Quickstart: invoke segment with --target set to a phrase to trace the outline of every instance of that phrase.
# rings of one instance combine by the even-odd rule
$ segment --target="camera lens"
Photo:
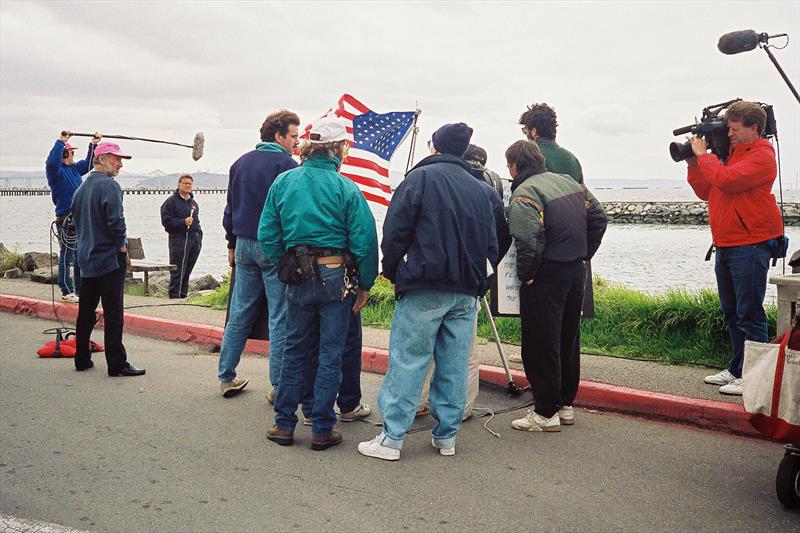
[[[693,151],[689,142],[683,143],[672,142],[669,146],[669,151],[672,158],[674,162],[679,162],[693,155]]]

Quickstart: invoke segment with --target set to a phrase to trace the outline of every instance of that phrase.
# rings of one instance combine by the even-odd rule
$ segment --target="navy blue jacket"
[[[498,257],[498,244],[491,195],[496,194],[491,188],[477,181],[469,171],[469,166],[460,158],[447,154],[436,154],[423,159],[411,170],[395,192],[385,217],[381,247],[383,275],[394,283],[398,294],[417,289],[434,289],[481,296],[487,291],[487,261],[496,264]]]
[[[188,200],[184,200],[177,188],[163,203],[160,210],[161,214],[161,222],[165,229],[171,236],[178,235],[183,239],[187,232],[185,221],[186,218],[192,216],[193,222],[188,232],[201,238],[203,233],[201,228],[199,216],[199,207],[191,192]]]
[[[119,249],[126,245],[126,225],[123,212],[123,190],[116,181],[99,171],[91,171],[73,196],[71,207],[73,221],[77,231],[77,258],[82,277],[90,278],[104,275],[121,267],[118,259]]]
[[[82,183],[81,177],[91,169],[91,163],[95,145],[90,143],[86,158],[71,165],[64,164],[63,157],[65,142],[57,139],[47,158],[45,165],[46,175],[51,192],[52,201],[55,206],[55,216],[62,216],[69,212],[72,199],[75,192]]]
[[[253,150],[240,157],[230,168],[226,205],[223,217],[223,224],[229,249],[235,248],[237,236],[257,240],[260,219],[268,191],[277,176],[284,172],[299,166],[288,153],[281,151],[271,151]]]

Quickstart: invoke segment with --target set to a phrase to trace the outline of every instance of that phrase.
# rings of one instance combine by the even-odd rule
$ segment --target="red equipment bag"
[[[796,321],[785,333],[770,344],[749,341],[745,342],[745,357],[743,375],[743,398],[745,411],[750,414],[750,422],[759,432],[768,437],[792,443],[800,443],[800,327]]]
[[[55,358],[59,357],[70,358],[74,357],[76,353],[76,342],[74,337],[68,339],[59,341],[47,341],[44,346],[37,351],[37,355],[42,358]],[[104,351],[104,347],[94,341],[90,341],[90,350],[92,353]],[[58,342],[58,355],[56,348]]]

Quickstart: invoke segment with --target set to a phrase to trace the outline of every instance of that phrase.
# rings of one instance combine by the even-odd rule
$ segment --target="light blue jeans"
[[[476,311],[477,297],[459,293],[437,290],[415,290],[406,292],[397,302],[392,321],[389,355],[389,367],[378,396],[378,402],[383,418],[383,430],[380,436],[382,445],[401,450],[405,434],[413,421],[432,354],[435,364],[435,368],[430,387],[431,416],[439,422],[431,432],[438,448],[449,448],[455,446],[455,437],[460,428],[466,402],[467,386],[467,365]]]
[[[235,249],[236,277],[230,304],[228,322],[225,327],[220,354],[218,378],[222,381],[232,381],[236,376],[236,370],[247,340],[259,311],[257,308],[261,294],[267,295],[269,315],[270,359],[270,380],[274,387],[278,383],[282,363],[285,340],[285,322],[286,312],[285,285],[277,280],[277,267],[267,259],[257,241],[239,237]]]

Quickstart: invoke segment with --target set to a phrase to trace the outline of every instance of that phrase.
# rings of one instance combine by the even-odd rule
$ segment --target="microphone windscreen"
[[[718,44],[719,51],[725,54],[730,55],[741,53],[755,49],[759,43],[759,36],[754,30],[742,30],[728,33],[720,37]]]

